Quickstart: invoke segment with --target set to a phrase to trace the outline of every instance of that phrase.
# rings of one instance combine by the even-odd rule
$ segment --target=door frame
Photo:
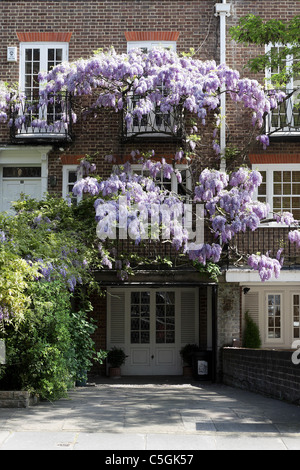
[[[126,354],[129,356],[126,361],[132,361],[132,356],[138,349],[143,350],[145,355],[149,354],[148,362],[149,367],[137,366],[134,372],[132,372],[133,365],[128,362],[122,368],[124,375],[182,375],[182,361],[179,353],[181,348],[187,343],[182,343],[181,332],[181,324],[182,320],[181,313],[181,296],[182,292],[192,291],[195,293],[195,297],[193,325],[191,343],[199,343],[199,287],[161,286],[156,287],[139,285],[135,287],[131,286],[125,287],[112,287],[108,288],[107,314],[107,348],[109,349],[114,346],[120,347],[124,349]],[[150,303],[150,311],[152,315],[151,324],[152,322],[152,342],[150,338],[150,343],[146,343],[143,349],[143,343],[131,344],[130,339],[130,296],[132,291],[150,291],[150,295],[152,306]],[[155,293],[159,291],[175,292],[175,343],[156,343],[155,338],[156,327],[155,302]],[[116,344],[111,342],[111,303],[108,297],[122,291],[125,295],[124,310],[124,342]],[[174,358],[173,364],[170,367],[170,373],[164,371],[157,362],[159,355],[165,351],[169,351],[171,356],[173,350]],[[145,350],[151,351],[149,353]],[[153,359],[150,358],[154,355]]]

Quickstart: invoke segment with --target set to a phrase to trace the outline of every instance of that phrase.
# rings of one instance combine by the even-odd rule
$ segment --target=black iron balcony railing
[[[245,233],[238,234],[232,241],[230,246],[224,246],[218,265],[222,271],[234,267],[242,269],[251,269],[247,262],[247,258],[246,254],[258,253],[263,254],[269,253],[270,257],[275,258],[279,248],[283,248],[281,256],[284,260],[283,265],[283,269],[300,269],[300,252],[296,245],[288,240],[288,234],[291,229],[287,227],[279,227],[277,228],[261,228],[253,232],[249,230]],[[184,270],[192,268],[193,264],[188,255],[176,250],[170,242],[160,243],[148,239],[137,245],[131,240],[117,240],[114,249],[114,256],[118,259],[125,261],[128,260],[133,270],[140,268],[147,270],[156,270],[158,269],[163,271],[171,269]],[[206,233],[205,242],[211,243],[217,242],[212,234]],[[196,271],[199,269],[195,266]]]
[[[296,135],[300,135],[300,89],[296,90],[284,90],[287,96],[288,96],[282,103],[278,105],[278,108],[269,113],[266,118],[266,122],[267,132],[274,136],[290,135],[291,136]]]
[[[149,113],[144,115],[140,119],[134,112],[136,102],[133,97],[127,108],[123,110],[122,125],[122,137],[126,140],[133,139],[138,137],[163,138],[161,137],[170,138],[177,140],[182,140],[184,133],[184,120],[183,111],[181,106],[174,107],[172,111],[165,113],[162,112],[159,107]]]
[[[12,143],[24,143],[41,141],[45,142],[72,141],[72,116],[71,99],[69,93],[60,93],[60,94],[48,96],[47,104],[42,104],[37,100],[23,100],[20,107],[12,106],[10,112],[10,130]]]
[[[286,268],[300,267],[300,251],[297,247],[296,244],[289,241],[288,234],[294,228],[280,227],[270,227],[260,228],[255,231],[248,231],[244,233],[240,233],[234,238],[233,248],[228,250],[227,256],[228,254],[227,260],[230,265],[237,263],[241,268],[245,263],[245,259],[239,256],[242,253],[246,253],[250,254],[255,253],[259,253],[264,254],[269,253],[270,257],[275,258],[279,249],[282,248],[283,250],[281,255],[284,260],[283,266]]]

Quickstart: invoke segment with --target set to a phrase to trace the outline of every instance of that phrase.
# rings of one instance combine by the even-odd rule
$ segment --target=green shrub
[[[67,395],[67,391],[79,376],[81,371],[90,369],[94,352],[94,344],[90,336],[96,327],[87,319],[88,308],[83,308],[77,312],[72,312],[71,295],[60,281],[48,283],[44,282],[35,282],[30,285],[28,291],[32,301],[31,307],[26,311],[24,321],[20,323],[16,330],[11,324],[7,327],[5,336],[6,346],[6,360],[5,373],[0,382],[1,388],[30,390],[38,394],[44,399],[55,400]]]
[[[243,347],[248,348],[252,348],[257,349],[261,347],[261,340],[258,326],[250,316],[248,311],[245,314],[245,328],[243,338]]]

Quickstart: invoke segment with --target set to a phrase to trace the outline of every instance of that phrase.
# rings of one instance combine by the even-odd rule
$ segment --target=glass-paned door
[[[107,349],[115,346],[123,348],[127,356],[125,363],[122,367],[122,375],[182,375],[182,362],[180,354],[181,347],[188,343],[197,343],[199,339],[199,322],[198,289],[192,288],[173,288],[164,286],[160,288],[136,286],[138,287],[112,288],[108,290],[108,324]]]
[[[179,357],[178,350],[180,346],[178,343],[180,337],[179,322],[177,317],[180,312],[176,306],[176,291],[167,289],[161,290],[150,289],[146,290],[135,289],[130,292],[130,305],[128,305],[129,317],[129,327],[127,335],[127,346],[126,348],[129,353],[127,368],[128,374],[155,375],[167,374],[174,375],[182,371],[179,367]]]
[[[20,50],[20,81],[21,89],[25,95],[25,99],[23,112],[26,116],[27,120],[24,126],[28,133],[28,127],[30,127],[30,132],[41,132],[41,127],[37,125],[31,127],[30,125],[32,121],[46,121],[48,125],[54,125],[55,122],[59,122],[62,114],[62,101],[61,97],[54,96],[50,97],[50,101],[47,106],[38,106],[39,96],[39,92],[43,84],[39,79],[39,72],[49,72],[55,66],[68,59],[68,43],[22,43]]]

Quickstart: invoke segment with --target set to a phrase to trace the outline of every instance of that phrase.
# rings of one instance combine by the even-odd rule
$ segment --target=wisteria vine
[[[74,195],[81,196],[85,193],[95,197],[94,207],[96,212],[97,230],[100,241],[99,250],[103,265],[111,269],[114,267],[110,253],[110,241],[117,239],[117,229],[121,229],[130,235],[135,244],[139,244],[149,237],[149,221],[153,222],[153,211],[156,210],[155,242],[160,240],[165,228],[165,221],[169,223],[168,240],[176,250],[185,253],[191,261],[195,261],[205,266],[209,261],[219,263],[224,246],[230,244],[237,234],[257,230],[263,220],[268,218],[270,210],[269,205],[256,200],[253,195],[263,180],[259,171],[241,168],[229,175],[218,170],[206,169],[201,172],[194,193],[193,202],[203,208],[203,219],[215,239],[215,243],[207,243],[191,241],[189,232],[178,215],[184,214],[184,202],[180,196],[157,186],[155,179],[158,171],[163,171],[167,179],[177,170],[163,160],[159,162],[146,159],[142,166],[150,172],[148,177],[134,174],[129,163],[105,180],[88,175],[77,182],[73,188]],[[274,259],[268,254],[246,254],[247,262],[252,269],[257,270],[262,281],[270,280],[273,275],[279,276],[283,262],[282,249],[279,249]],[[290,226],[296,223],[291,213],[286,212],[282,214],[274,214],[274,220]],[[300,245],[300,231],[290,231],[289,240]],[[170,217],[165,217],[166,211]],[[150,155],[155,156],[153,150]]]

